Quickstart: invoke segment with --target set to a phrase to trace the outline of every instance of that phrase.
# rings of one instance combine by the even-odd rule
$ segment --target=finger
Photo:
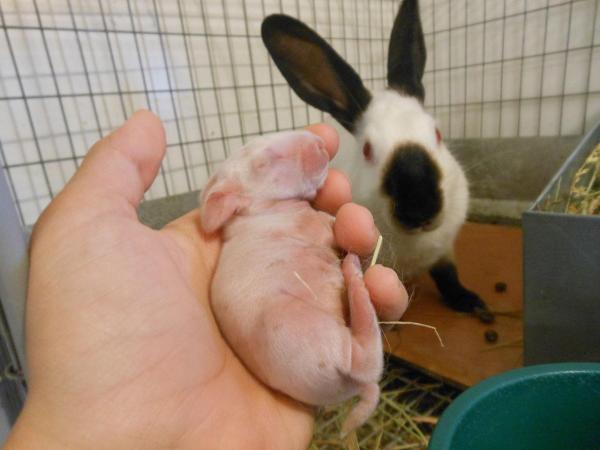
[[[125,124],[95,144],[86,156],[81,166],[65,188],[65,195],[75,194],[89,201],[86,203],[92,207],[96,198],[108,199],[116,204],[126,201],[134,212],[143,196],[144,192],[148,189],[154,180],[158,171],[165,152],[165,132],[159,118],[149,111],[142,110],[133,114]]]
[[[369,256],[374,250],[379,234],[374,222],[373,217],[368,209],[353,203],[346,203],[338,210],[334,224],[334,234],[337,244],[343,249],[349,252],[355,253],[362,257]]]
[[[364,275],[364,281],[370,294],[371,300],[377,312],[379,319],[383,321],[397,321],[404,313],[408,305],[408,295],[404,286],[400,281],[395,271],[381,265],[377,264],[367,270]]]
[[[330,214],[335,215],[341,206],[347,203],[351,202],[352,198],[350,182],[347,176],[342,172],[335,169],[329,169],[328,175],[323,186],[317,193],[317,195],[313,202],[313,206],[317,209],[327,212]]]
[[[325,143],[325,147],[329,155],[330,160],[334,158],[337,152],[339,144],[339,136],[336,130],[330,125],[322,123],[313,124],[306,127],[306,130],[311,132],[321,137]]]

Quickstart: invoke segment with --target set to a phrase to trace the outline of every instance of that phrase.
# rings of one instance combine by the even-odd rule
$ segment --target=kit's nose
[[[329,162],[329,156],[325,148],[323,140],[317,136],[310,133],[308,133],[299,138],[298,147],[301,150],[299,154],[301,159],[302,169],[306,176],[312,177],[321,174],[322,172],[327,166]]]

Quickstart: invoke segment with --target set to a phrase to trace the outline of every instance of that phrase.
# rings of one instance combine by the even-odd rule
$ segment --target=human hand
[[[26,343],[29,372],[29,391],[26,403],[5,448],[126,448],[287,449],[308,447],[314,422],[312,409],[264,386],[247,371],[221,337],[210,308],[209,289],[221,246],[220,236],[202,233],[198,208],[156,232],[139,223],[135,209],[157,174],[165,149],[164,132],[159,120],[151,112],[137,112],[124,126],[95,145],[67,186],[51,203],[37,222],[31,240],[29,292],[26,310]],[[337,215],[335,230],[339,246],[366,255],[374,249],[377,233],[371,216],[365,209],[350,203],[349,183],[341,173],[331,170],[328,180],[315,201],[315,206]],[[406,292],[392,270],[375,265],[364,277],[382,320],[397,320],[406,307]],[[308,128],[322,137],[332,158],[339,144],[335,131],[323,124]]]

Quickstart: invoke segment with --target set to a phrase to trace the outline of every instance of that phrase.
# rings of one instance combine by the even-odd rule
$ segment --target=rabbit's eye
[[[251,166],[253,172],[260,173],[267,169],[269,166],[269,160],[265,158],[259,158],[252,161]]]
[[[438,146],[440,144],[442,140],[442,136],[440,131],[439,128],[436,128],[436,134],[437,142]]]
[[[368,141],[364,144],[363,149],[363,154],[365,158],[367,161],[371,161],[373,158],[373,154],[371,145]]]

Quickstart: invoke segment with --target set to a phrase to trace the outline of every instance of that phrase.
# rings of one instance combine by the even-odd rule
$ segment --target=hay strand
[[[388,325],[409,325],[422,327],[430,329],[432,329],[435,333],[440,343],[441,347],[445,347],[445,346],[441,337],[436,327],[429,325],[416,322],[404,321],[386,321],[382,322],[379,322],[379,324]]]
[[[313,290],[312,290],[308,284],[298,273],[298,272],[295,271],[293,272],[295,276],[311,294],[316,301],[317,299],[317,297]]]
[[[379,235],[379,237],[376,246],[370,265],[370,267],[374,266],[376,264],[381,248],[383,240],[382,235]]]
[[[592,151],[579,169],[575,173],[570,189],[565,210],[566,213],[573,214],[600,215],[600,143]]]

